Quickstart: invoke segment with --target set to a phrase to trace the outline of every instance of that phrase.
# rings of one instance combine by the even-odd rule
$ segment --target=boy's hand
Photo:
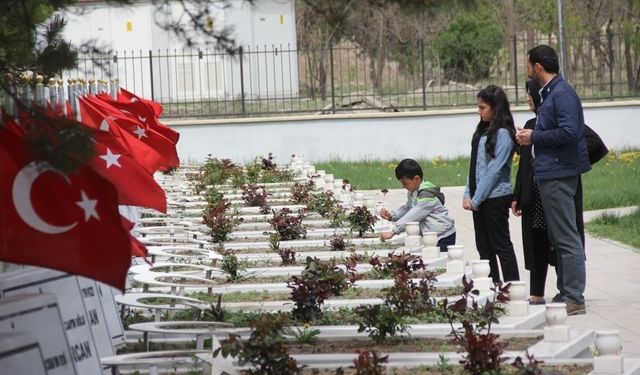
[[[392,215],[386,208],[382,208],[379,213],[379,214],[383,219],[391,221],[392,219]]]
[[[380,238],[381,241],[384,242],[387,240],[392,239],[390,238],[394,237],[395,233],[391,231],[387,231],[389,232],[385,232],[381,233]]]

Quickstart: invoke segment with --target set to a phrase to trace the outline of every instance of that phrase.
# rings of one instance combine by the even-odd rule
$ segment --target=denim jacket
[[[496,143],[494,152],[495,156],[493,159],[485,150],[487,137],[486,133],[481,136],[478,146],[478,152],[476,166],[476,191],[474,195],[471,199],[472,206],[478,208],[486,199],[500,197],[512,194],[512,186],[510,176],[511,171],[512,157],[514,150],[514,145],[507,129],[502,128],[497,131]],[[468,176],[465,188],[464,198],[470,198]]]

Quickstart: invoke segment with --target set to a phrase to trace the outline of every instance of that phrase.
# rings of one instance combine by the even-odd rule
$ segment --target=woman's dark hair
[[[541,103],[540,93],[539,93],[541,88],[538,84],[531,80],[527,81],[526,81],[525,85],[526,89],[528,95],[531,96],[534,106],[534,112],[538,112],[537,111]]]
[[[473,138],[475,142],[476,137],[481,137],[486,130],[487,135],[487,139],[485,147],[486,152],[493,158],[495,155],[495,148],[497,137],[497,132],[501,127],[507,130],[514,144],[515,144],[515,127],[513,118],[510,109],[509,102],[504,92],[500,87],[493,85],[489,85],[477,94],[477,98],[481,100],[485,103],[490,106],[493,112],[493,118],[490,122],[486,122],[481,119],[474,133]]]

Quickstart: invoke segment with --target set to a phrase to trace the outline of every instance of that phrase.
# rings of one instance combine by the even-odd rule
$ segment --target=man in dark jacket
[[[528,51],[528,59],[527,70],[529,78],[542,87],[540,94],[542,101],[537,114],[537,122],[534,129],[519,129],[516,138],[521,145],[533,145],[534,169],[545,213],[550,243],[554,246],[557,255],[558,293],[553,302],[565,302],[567,306],[567,314],[572,315],[585,314],[584,293],[586,278],[584,252],[576,221],[576,206],[574,200],[577,190],[579,176],[591,169],[588,157],[582,106],[579,98],[571,86],[558,74],[559,66],[557,54],[550,46],[540,45]]]

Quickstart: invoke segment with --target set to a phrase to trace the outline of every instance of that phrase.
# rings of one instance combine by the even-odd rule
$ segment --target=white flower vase
[[[596,332],[595,347],[598,352],[599,356],[610,356],[619,355],[622,348],[619,330],[598,330]]]
[[[420,235],[420,231],[419,222],[410,222],[406,223],[405,229],[407,236],[418,236]]]
[[[464,251],[462,246],[449,246],[448,249],[447,254],[450,261],[459,261],[463,260],[464,256]]]
[[[334,178],[333,174],[325,174],[324,176],[324,180],[326,184],[333,184]]]
[[[375,202],[373,198],[365,198],[364,202],[364,206],[370,210],[373,210],[375,206]]]
[[[510,301],[523,301],[527,299],[528,292],[527,285],[526,281],[512,281],[508,283],[510,283],[509,294]]]
[[[477,260],[472,262],[472,266],[473,278],[484,278],[489,276],[490,270],[489,260]]]
[[[545,318],[547,323],[552,326],[559,325],[565,323],[567,318],[566,303],[547,303],[546,306]]]
[[[438,239],[437,232],[427,232],[422,234],[423,246],[433,247],[437,246]]]

